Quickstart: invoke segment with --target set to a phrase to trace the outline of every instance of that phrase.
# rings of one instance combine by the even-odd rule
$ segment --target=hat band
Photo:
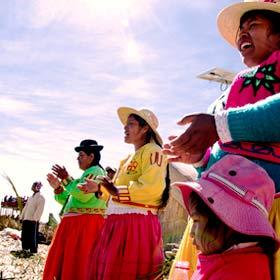
[[[239,196],[243,198],[245,198],[247,192],[242,189],[236,185],[229,181],[223,177],[215,173],[211,172],[208,175],[212,182],[213,181],[217,183],[221,184],[232,191]],[[259,209],[267,218],[268,216],[268,212],[266,208],[262,205],[262,203],[255,198],[252,198],[252,199],[247,202],[249,202]]]

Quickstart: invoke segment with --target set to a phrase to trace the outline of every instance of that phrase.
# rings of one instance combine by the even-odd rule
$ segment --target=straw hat
[[[157,118],[153,112],[147,109],[142,109],[138,110],[128,107],[120,107],[117,111],[120,121],[125,125],[129,116],[129,115],[133,114],[137,115],[146,121],[147,123],[153,131],[154,132],[159,143],[162,145],[163,141],[157,130],[159,123]]]
[[[243,14],[249,11],[254,10],[266,10],[275,12],[280,13],[280,0],[244,0],[244,2],[234,4],[229,6],[225,8],[218,14],[217,21],[218,28],[221,34],[227,42],[228,41],[232,46],[236,47],[235,41],[237,33],[239,29],[240,24],[240,20]]]
[[[172,185],[175,192],[179,192],[184,205],[189,211],[189,197],[192,192],[197,193],[204,202],[217,216],[223,222],[232,229],[243,234],[257,236],[264,236],[272,238],[278,247],[278,241],[274,230],[268,219],[268,213],[271,208],[275,192],[274,183],[265,170],[253,162],[239,155],[226,155],[203,173],[201,178],[196,182],[189,182],[175,183]]]

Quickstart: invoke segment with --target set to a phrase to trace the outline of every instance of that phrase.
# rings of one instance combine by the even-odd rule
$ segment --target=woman
[[[200,172],[208,168],[227,154],[237,154],[247,157],[265,169],[274,181],[276,193],[280,193],[280,124],[279,120],[280,98],[280,2],[273,0],[264,0],[252,1],[245,0],[245,2],[233,4],[223,9],[218,16],[218,27],[221,34],[227,42],[234,46],[241,56],[244,63],[248,68],[237,74],[225,98],[225,109],[213,114],[194,114],[181,118],[180,125],[190,124],[185,132],[177,137],[171,137],[171,143],[166,145],[165,153],[175,157],[171,161],[183,161],[187,163],[195,163]],[[280,234],[280,200],[278,196],[274,201],[270,214],[270,220],[279,236]],[[280,279],[280,250],[274,254],[274,263],[275,279]]]
[[[53,173],[49,173],[47,176],[48,183],[54,188],[55,197],[56,201],[63,205],[61,213],[63,218],[57,229],[48,253],[43,275],[43,280],[72,280],[81,280],[86,279],[89,262],[89,252],[104,222],[103,216],[106,206],[105,197],[105,193],[101,195],[99,192],[92,194],[85,194],[77,188],[77,185],[84,183],[85,179],[94,179],[99,175],[105,175],[105,172],[100,164],[100,151],[104,148],[94,140],[83,140],[78,147],[74,150],[79,153],[78,158],[79,167],[84,171],[80,179],[75,180],[70,176],[65,168],[55,164],[52,168]]]
[[[167,162],[161,151],[162,140],[157,131],[158,121],[154,113],[146,109],[138,110],[121,106],[118,110],[119,117],[124,126],[125,142],[134,145],[134,152],[122,161],[113,182],[104,177],[99,184],[87,179],[87,183],[79,188],[86,192],[97,192],[101,184],[113,195],[109,202],[107,212],[107,218],[101,233],[92,251],[90,273],[89,279],[108,280],[120,279],[124,280],[139,279],[154,279],[160,274],[163,261],[163,248],[160,223],[157,214],[159,209],[166,205],[169,193],[169,183],[166,179]]]

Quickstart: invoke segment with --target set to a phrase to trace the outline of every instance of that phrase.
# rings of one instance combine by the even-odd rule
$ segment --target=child
[[[198,256],[198,262],[197,269],[191,279],[196,280],[202,279],[215,280],[225,279],[230,280],[246,280],[250,279],[259,280],[271,280],[270,258],[279,245],[276,235],[267,217],[272,204],[275,191],[274,184],[265,170],[243,157],[236,155],[227,155],[202,174],[198,182],[175,183],[175,189],[180,190],[185,205],[193,221],[193,225],[190,234],[197,249],[201,252]]]
[[[118,111],[118,115],[124,127],[124,142],[134,145],[134,152],[122,161],[113,182],[103,179],[101,184],[111,193],[112,197],[108,205],[107,212],[108,216],[97,242],[93,247],[91,268],[90,280],[109,280],[156,279],[161,273],[163,261],[163,246],[160,222],[158,216],[158,210],[166,205],[169,193],[169,185],[167,173],[167,161],[161,152],[162,139],[157,131],[158,121],[154,113],[146,109],[138,110],[122,106]],[[96,192],[100,186],[94,182],[87,179],[87,184],[80,186],[80,189],[86,192]]]
[[[165,153],[175,157],[170,161],[183,161],[187,163],[195,163],[203,170],[207,169],[214,163],[219,160],[228,153],[239,154],[247,157],[264,168],[275,182],[276,193],[280,191],[280,123],[279,119],[280,103],[280,49],[280,1],[261,0],[257,1],[245,0],[245,2],[231,5],[223,10],[218,17],[218,27],[222,35],[228,42],[239,50],[245,64],[250,68],[238,74],[234,80],[226,98],[225,110],[218,112],[214,115],[208,114],[195,114],[184,117],[178,124],[182,125],[192,123],[180,137],[170,136],[171,142],[165,146]],[[270,213],[270,219],[276,230],[280,234],[280,200],[276,198]],[[280,251],[275,256],[275,273],[280,279]],[[211,150],[207,149],[213,145]]]

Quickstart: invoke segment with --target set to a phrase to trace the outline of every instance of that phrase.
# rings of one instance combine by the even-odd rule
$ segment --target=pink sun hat
[[[191,192],[197,193],[200,197],[217,216],[221,220],[232,229],[242,234],[258,236],[264,236],[272,238],[278,243],[278,241],[274,230],[268,219],[268,213],[271,208],[275,192],[274,183],[265,170],[251,161],[239,155],[227,155],[213,165],[208,170],[203,173],[201,178],[196,182],[179,182],[172,184],[174,191],[180,191],[179,197],[189,212],[189,196]]]

